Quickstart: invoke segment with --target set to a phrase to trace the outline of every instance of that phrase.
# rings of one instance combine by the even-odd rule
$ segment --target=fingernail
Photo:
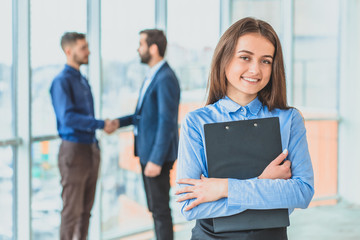
[[[288,150],[286,148],[283,152],[283,154],[287,154],[288,152]]]

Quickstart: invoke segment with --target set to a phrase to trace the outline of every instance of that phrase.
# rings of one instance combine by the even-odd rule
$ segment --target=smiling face
[[[272,66],[275,48],[271,42],[258,33],[248,33],[239,38],[236,45],[234,55],[225,69],[225,73],[227,81],[227,96],[244,107],[246,105],[256,98],[258,92],[264,88],[269,83],[272,71]]]

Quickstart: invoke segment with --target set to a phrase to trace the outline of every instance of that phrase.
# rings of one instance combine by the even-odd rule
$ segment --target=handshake
[[[103,129],[107,134],[111,134],[112,133],[117,129],[118,129],[120,125],[120,121],[117,119],[109,120],[111,119],[106,119],[105,122],[104,129]]]

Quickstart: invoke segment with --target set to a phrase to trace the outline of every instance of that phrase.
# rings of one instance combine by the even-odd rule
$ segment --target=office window
[[[121,114],[128,114],[134,111],[138,96],[139,91],[147,69],[146,65],[140,63],[140,59],[137,52],[139,44],[139,31],[149,28],[155,28],[155,1],[141,0],[130,1],[120,0],[103,0],[101,7],[101,48],[103,68],[102,99],[102,116],[107,117],[117,117]]]
[[[49,91],[50,86],[53,79],[63,68],[66,61],[65,56],[60,46],[60,39],[64,32],[71,31],[86,33],[87,15],[87,9],[86,0],[75,1],[67,0],[46,1],[38,0],[31,0],[30,30],[31,36],[30,35],[31,65],[32,97],[32,131],[34,136],[45,135],[52,135],[56,134],[56,122],[54,113],[51,103]]]
[[[0,1],[0,30],[1,34],[0,55],[0,120],[0,124],[1,128],[0,139],[4,139],[8,138],[13,137],[13,126],[12,109],[13,105],[12,98],[12,13],[12,0]]]
[[[338,121],[334,118],[337,113],[338,92],[339,58],[339,25],[340,1],[336,0],[324,1],[294,0],[294,31],[293,42],[294,50],[293,67],[294,71],[293,76],[293,101],[295,106],[300,109],[306,118],[312,118],[316,120],[306,120],[307,135],[314,171],[315,193],[314,200],[320,199],[326,197],[329,201],[336,202],[337,193],[338,171]]]
[[[0,31],[2,34],[0,48],[0,119],[0,124],[1,128],[0,133],[0,140],[4,140],[15,136],[14,135],[13,110],[14,104],[12,100],[12,92],[13,88],[12,83],[12,64],[13,60],[12,51],[12,0],[0,1]],[[13,212],[14,204],[14,186],[13,181],[14,173],[13,148],[10,146],[0,146],[0,225],[0,239],[8,240],[13,239],[14,231],[13,233],[14,228],[13,224],[14,220]]]
[[[52,239],[58,239],[62,205],[61,194],[60,175],[58,169],[58,159],[57,157],[60,144],[60,140],[55,140],[49,141],[34,142],[32,145],[32,157],[33,161],[32,166],[32,219],[33,239],[45,240]]]
[[[253,17],[269,22],[275,30],[281,39],[282,31],[282,8],[281,6],[282,0],[255,0],[257,1],[249,0],[231,0],[231,22],[233,23],[245,17]]]
[[[102,0],[101,5],[101,39],[102,71],[102,118],[113,118],[134,113],[141,85],[146,75],[147,65],[141,64],[137,51],[139,44],[139,31],[155,27],[155,0],[141,0],[127,1],[123,0]],[[103,238],[109,238],[123,236],[152,228],[152,219],[147,209],[140,169],[139,159],[133,156],[133,137],[131,129],[127,129],[123,132],[109,136],[103,135],[101,139],[102,161],[101,174],[102,180],[101,191],[101,217]]]
[[[339,39],[338,35],[339,31],[339,0],[333,0],[327,1],[295,0],[294,5],[294,81],[294,105],[306,107],[308,109],[316,109],[317,114],[319,109],[335,110],[337,106],[337,85],[339,70]],[[326,10],[323,9],[326,5]]]
[[[220,28],[220,12],[219,7],[221,3],[217,0],[203,0],[199,1],[183,0],[168,0],[168,20],[167,29],[168,43],[167,58],[171,66],[174,70],[180,82],[181,90],[181,101],[179,118],[180,122],[187,112],[195,109],[204,105],[206,100],[206,89],[208,76],[213,53],[219,38]]]
[[[13,209],[14,205],[13,192],[13,153],[12,149],[9,145],[8,147],[0,147],[0,154],[1,158],[0,165],[0,213],[1,211],[0,220],[0,239],[7,240],[13,239]]]

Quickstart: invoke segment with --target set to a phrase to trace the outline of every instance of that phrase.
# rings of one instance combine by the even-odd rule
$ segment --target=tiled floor
[[[360,206],[351,205],[343,202],[340,202],[339,204],[331,206],[324,206],[314,207],[304,210],[296,210],[291,216],[291,227],[289,227],[288,232],[289,240],[360,240]]]
[[[295,210],[290,217],[291,225],[288,229],[288,234],[289,240],[360,240],[360,206],[351,205],[340,201],[339,205],[312,207],[305,210]],[[192,229],[194,222],[189,222],[187,223],[175,226],[175,240],[186,240],[190,239]],[[138,235],[125,238],[120,239],[122,240],[151,240],[155,239],[152,230]]]

